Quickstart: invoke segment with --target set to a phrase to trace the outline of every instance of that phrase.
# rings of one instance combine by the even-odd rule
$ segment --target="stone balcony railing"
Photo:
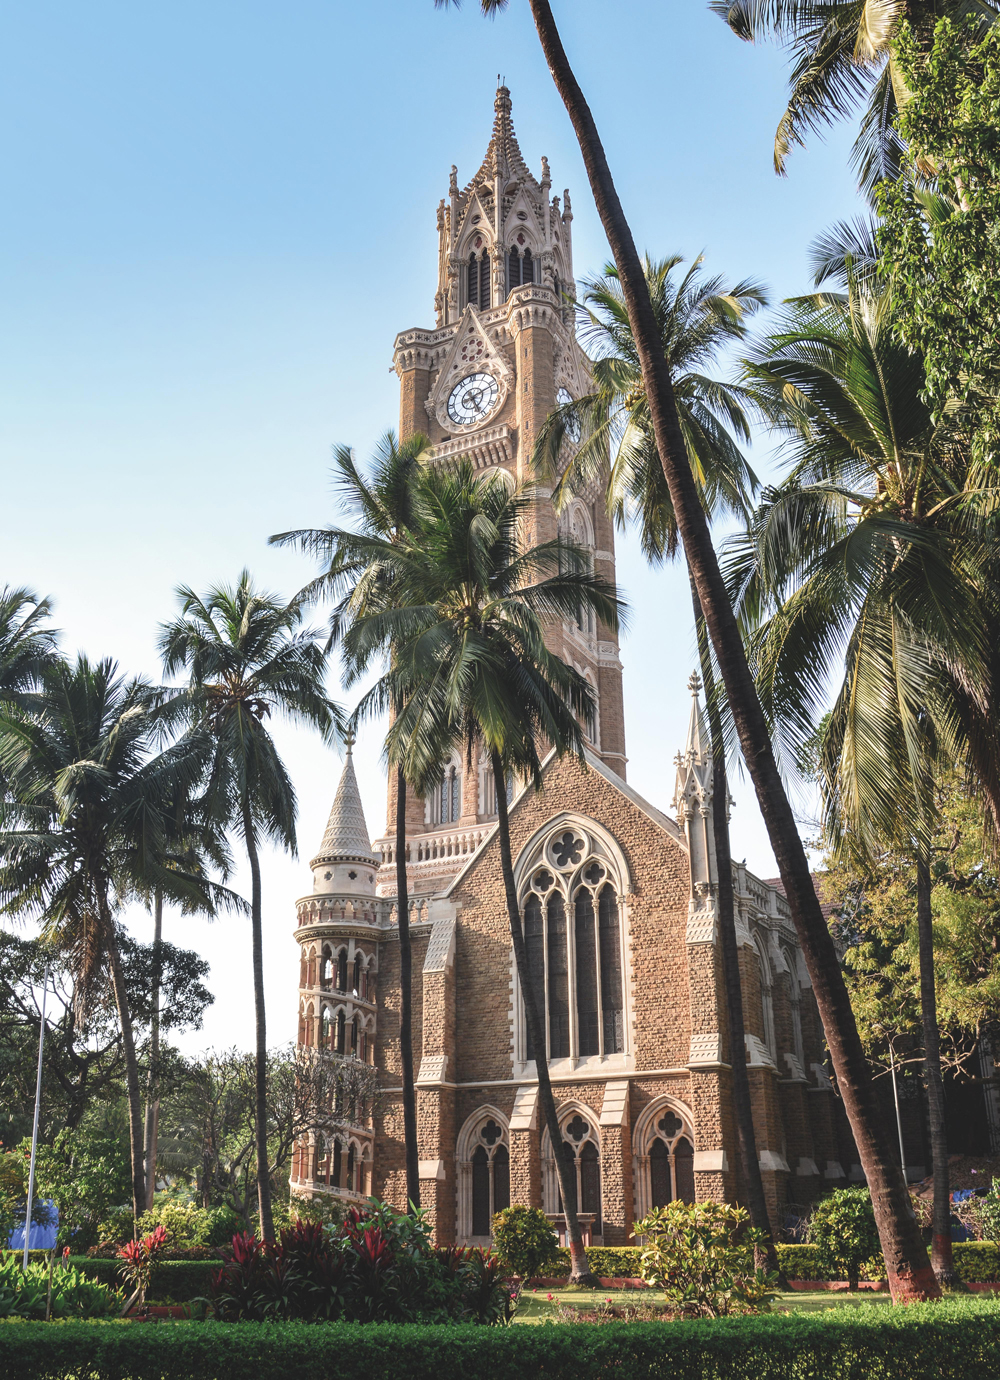
[[[433,871],[453,860],[462,865],[479,847],[495,825],[490,822],[457,829],[438,830],[411,836],[408,842],[408,860],[411,871]],[[381,868],[395,866],[395,838],[384,837],[375,841],[373,846],[381,855]]]

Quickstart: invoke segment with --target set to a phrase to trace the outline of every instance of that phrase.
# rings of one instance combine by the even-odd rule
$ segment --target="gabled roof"
[[[602,777],[617,791],[627,799],[686,852],[688,847],[685,833],[675,821],[651,804],[613,771],[589,749],[585,749],[585,759],[588,767]],[[479,846],[441,894],[448,897],[490,845],[495,837],[498,828],[495,824],[483,838]],[[511,801],[508,814],[514,815],[531,788],[525,785]],[[542,775],[557,758],[553,748],[542,762]]]

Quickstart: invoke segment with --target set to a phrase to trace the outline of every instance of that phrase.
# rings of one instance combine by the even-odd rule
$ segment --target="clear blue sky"
[[[0,579],[53,595],[66,650],[116,656],[124,668],[156,676],[155,626],[174,611],[173,586],[232,579],[245,563],[264,584],[291,594],[310,572],[297,556],[265,547],[269,533],[332,519],[327,472],[330,444],[349,442],[364,456],[397,415],[397,382],[389,368],[396,331],[432,323],[436,265],[435,210],[454,161],[464,182],[479,164],[489,138],[497,73],[512,88],[515,128],[530,166],[549,156],[555,190],[572,189],[577,275],[599,270],[607,255],[571,129],[544,66],[524,0],[491,23],[470,0],[462,10],[435,10],[432,0],[393,0],[362,6],[316,0],[176,0],[173,5],[35,0],[0,16],[0,178],[0,462],[4,474]],[[638,245],[657,255],[706,252],[710,269],[762,279],[776,299],[808,289],[807,244],[819,230],[856,209],[845,129],[793,156],[787,181],[773,176],[770,151],[786,83],[782,54],[741,45],[700,0],[557,3],[566,45],[594,110]],[[632,629],[623,646],[630,781],[657,804],[670,808],[674,755],[685,734],[693,647],[683,571],[648,572],[628,540],[620,544],[619,577],[633,605]],[[267,858],[264,875],[269,1030],[273,1040],[293,1038],[297,958],[290,930],[340,769],[337,756],[306,736],[280,731],[300,794],[302,859]],[[204,1030],[184,1046],[252,1042],[248,933],[244,922],[220,921],[211,928],[169,917],[168,936],[207,954],[218,999]],[[750,791],[737,785],[733,851],[764,876],[775,869]],[[356,751],[370,830],[381,833],[385,807],[377,733],[368,733]]]

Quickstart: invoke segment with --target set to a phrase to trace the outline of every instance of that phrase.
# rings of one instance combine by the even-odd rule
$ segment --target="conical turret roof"
[[[319,852],[313,864],[323,862],[356,861],[377,867],[379,860],[372,850],[354,767],[352,754],[353,738],[348,738],[345,764],[330,813]]]

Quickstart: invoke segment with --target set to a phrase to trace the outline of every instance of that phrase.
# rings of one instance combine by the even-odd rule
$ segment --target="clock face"
[[[574,417],[566,422],[565,429],[567,437],[574,443],[578,443],[581,437],[581,428],[578,419]],[[564,407],[574,401],[568,390],[564,387],[560,387],[557,392],[556,401],[560,407]]]
[[[458,383],[449,396],[447,408],[449,418],[456,424],[468,426],[483,420],[495,407],[499,394],[499,385],[493,375],[487,372],[478,372],[467,376]]]

